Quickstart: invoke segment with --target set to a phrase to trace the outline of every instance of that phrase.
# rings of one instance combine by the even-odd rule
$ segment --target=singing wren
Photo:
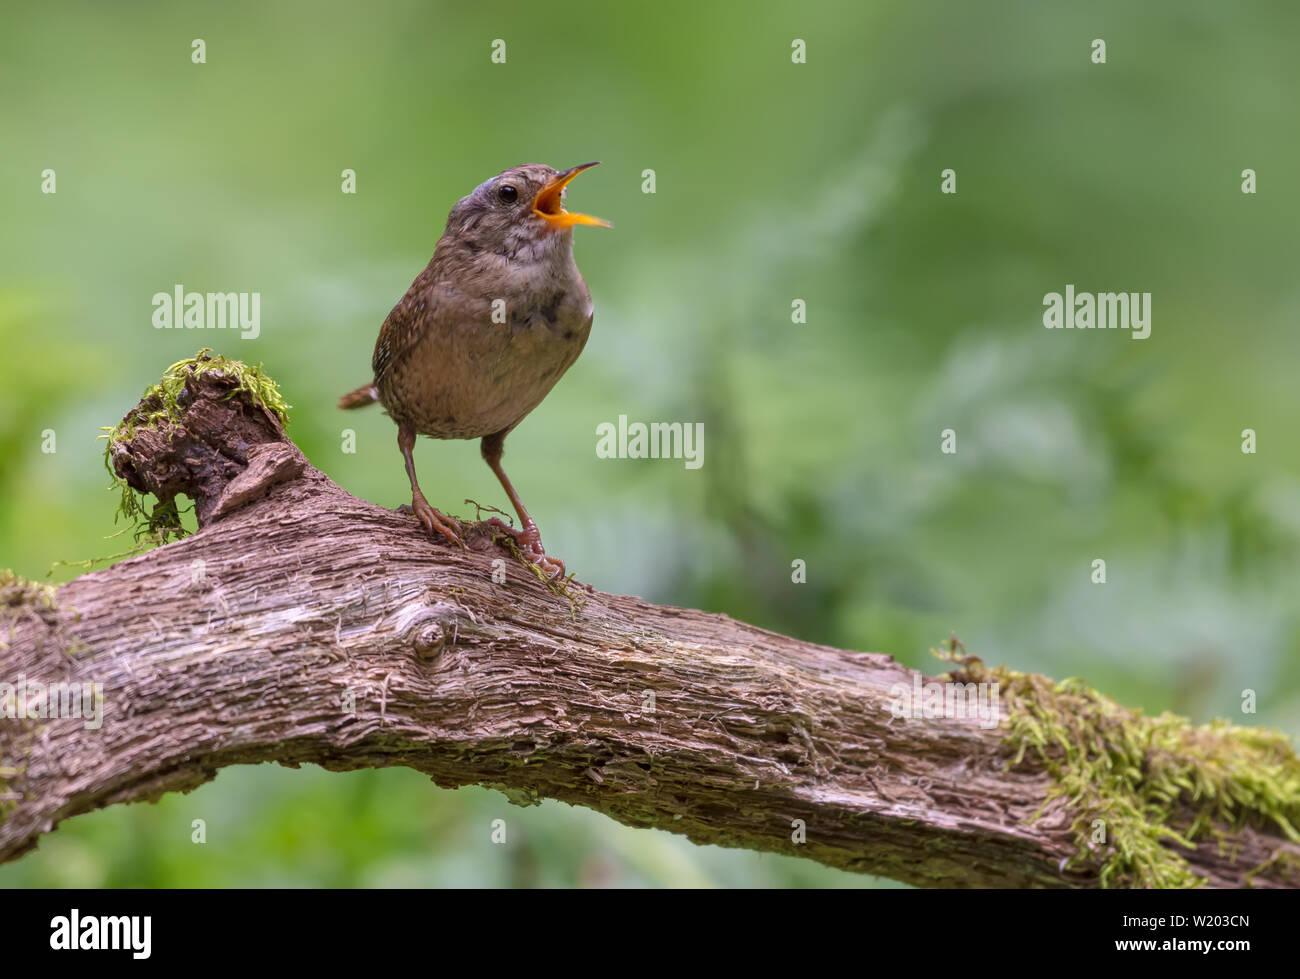
[[[564,562],[545,553],[538,529],[501,466],[504,439],[545,397],[582,352],[594,321],[591,295],[572,255],[572,229],[579,225],[610,227],[605,220],[566,210],[562,203],[568,183],[595,162],[560,171],[539,163],[512,167],[483,183],[453,207],[432,258],[382,324],[372,358],[373,381],[341,397],[338,405],[346,410],[379,402],[398,426],[398,443],[411,485],[412,511],[427,531],[460,543],[460,526],[430,505],[419,488],[412,454],[417,434],[439,439],[481,439],[481,454],[501,483],[522,524],[516,531],[495,517],[489,523],[512,537],[521,553],[552,576],[564,575]]]

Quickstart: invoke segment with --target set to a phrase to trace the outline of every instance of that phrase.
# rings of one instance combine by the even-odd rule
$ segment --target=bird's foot
[[[534,524],[530,523],[522,529],[513,528],[497,517],[493,517],[486,521],[488,525],[505,534],[512,540],[523,558],[530,563],[540,568],[547,579],[551,581],[565,577],[566,571],[564,562],[560,559],[546,554],[542,546],[539,532]]]
[[[441,534],[451,543],[463,546],[459,524],[455,519],[444,514],[432,507],[423,496],[416,496],[411,505],[401,505],[397,511],[415,515],[428,532]]]

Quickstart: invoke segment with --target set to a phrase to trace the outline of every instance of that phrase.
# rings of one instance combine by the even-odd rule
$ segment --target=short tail
[[[338,404],[339,409],[354,409],[366,406],[379,400],[379,393],[374,383],[361,387],[340,397]]]

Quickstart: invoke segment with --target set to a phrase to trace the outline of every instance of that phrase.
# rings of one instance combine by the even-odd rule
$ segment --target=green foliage
[[[436,32],[427,3],[399,0],[356,12],[340,2],[236,8],[184,3],[84,5],[73,19],[34,5],[0,30],[0,88],[24,95],[0,101],[0,212],[0,563],[40,579],[54,562],[122,550],[106,540],[121,496],[105,493],[94,437],[201,341],[232,358],[264,363],[294,405],[294,439],[316,466],[351,492],[390,507],[410,500],[391,421],[377,410],[339,414],[334,399],[365,382],[378,325],[430,255],[452,202],[511,163],[606,161],[570,188],[570,206],[614,220],[616,230],[574,234],[597,314],[588,348],[550,396],[507,440],[506,466],[554,554],[597,588],[722,612],[810,640],[893,653],[916,667],[949,629],[1022,671],[1079,676],[1121,702],[1204,720],[1236,709],[1243,686],[1258,690],[1261,725],[1300,730],[1300,440],[1294,439],[1295,239],[1300,192],[1286,174],[1300,143],[1282,94],[1300,89],[1300,6],[1278,0],[1248,5],[1103,2],[1110,64],[1088,64],[1096,11],[1066,4],[878,2],[791,7],[768,0],[727,8],[667,0],[656,11],[577,0],[565,7],[565,45],[556,45],[553,7],[521,4],[512,10],[508,64],[492,65],[479,39],[500,37],[500,10],[467,6]],[[553,804],[509,813],[533,846],[533,861],[480,844],[491,793],[443,793],[409,772],[337,774],[231,771],[192,795],[75,819],[0,874],[0,887],[57,881],[124,886],[268,883],[578,882],[577,867],[608,860],[632,884],[843,882],[819,868],[738,853],[721,856],[657,834],[603,836],[586,814]],[[1151,339],[1043,330],[1040,297],[1066,284],[1153,292]],[[705,465],[596,459],[594,427],[618,417],[706,423]],[[262,335],[152,327],[149,297],[180,282],[188,289],[262,292]],[[415,451],[426,496],[441,509],[466,498],[507,505],[474,444],[422,442]],[[206,849],[189,843],[188,821],[206,813],[229,820]],[[188,62],[191,23],[201,8],[209,63]],[[1238,174],[1249,165],[1261,175],[1258,196],[1241,195]],[[1259,431],[1259,454],[1242,455],[1237,442],[1243,427]],[[959,431],[957,456],[938,454],[939,431]],[[58,169],[58,194],[37,192],[43,167]],[[1108,560],[1109,584],[1088,582],[1093,558]],[[958,171],[958,194],[937,192],[944,167]],[[808,64],[788,60],[793,36],[808,40]],[[303,20],[349,26],[301,38]],[[357,170],[357,195],[339,193],[342,168]],[[808,323],[789,321],[794,297],[808,301]],[[657,170],[657,194],[640,193],[642,169]],[[807,583],[790,582],[792,560],[807,561]],[[355,430],[357,452],[340,450],[342,428]],[[40,450],[44,430],[58,432],[58,452]]]

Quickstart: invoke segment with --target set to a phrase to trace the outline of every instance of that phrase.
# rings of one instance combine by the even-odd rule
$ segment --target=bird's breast
[[[590,294],[575,267],[573,276],[524,269],[468,296],[460,287],[428,304],[431,322],[410,354],[380,382],[381,400],[398,421],[410,423],[422,434],[438,438],[477,438],[514,427],[543,400],[584,348],[594,319]]]

